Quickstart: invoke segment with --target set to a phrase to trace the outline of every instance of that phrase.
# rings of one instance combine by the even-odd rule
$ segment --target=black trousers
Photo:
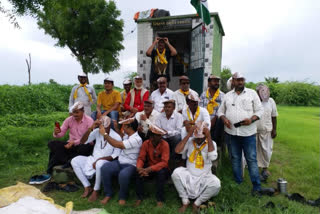
[[[79,155],[88,156],[92,154],[93,148],[94,146],[90,144],[83,144],[75,146],[73,146],[69,149],[67,149],[63,146],[67,144],[67,142],[63,141],[49,141],[48,143],[49,151],[50,149],[49,155],[49,159],[47,171],[48,174],[52,174],[53,168],[54,166],[61,165],[65,164],[71,161],[71,159]]]
[[[137,197],[139,200],[143,200],[144,196],[144,183],[146,179],[151,179],[156,178],[156,200],[159,202],[163,202],[164,200],[164,186],[169,176],[169,170],[166,168],[164,168],[159,171],[150,173],[148,177],[140,177],[138,173],[137,172],[136,179],[136,191]]]
[[[224,130],[224,125],[223,121],[219,118],[217,118],[215,123],[213,127],[212,125],[210,132],[211,132],[212,141],[213,140],[216,142],[217,146],[223,146],[221,145],[225,142],[223,142]]]

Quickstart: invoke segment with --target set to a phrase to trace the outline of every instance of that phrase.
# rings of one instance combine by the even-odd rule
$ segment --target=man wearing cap
[[[211,173],[212,161],[217,160],[217,148],[215,143],[211,138],[210,132],[206,123],[202,121],[198,121],[195,126],[190,128],[187,135],[176,147],[175,151],[180,154],[185,154],[188,160],[186,167],[180,167],[175,169],[171,176],[172,180],[179,195],[182,200],[182,205],[178,212],[184,213],[190,203],[189,199],[195,199],[193,206],[193,211],[195,214],[198,210],[200,205],[219,193],[221,185],[219,179]]]
[[[201,95],[200,99],[199,106],[206,108],[210,116],[211,124],[211,135],[214,141],[220,143],[221,138],[223,133],[223,122],[218,118],[217,113],[218,110],[222,102],[224,94],[219,88],[220,86],[220,77],[214,75],[210,75],[208,79],[208,89],[204,92]]]
[[[154,41],[151,46],[150,46],[146,52],[146,55],[152,59],[152,62],[150,74],[150,85],[151,91],[153,91],[158,88],[157,87],[157,83],[156,82],[159,77],[166,77],[168,82],[170,81],[170,74],[169,70],[170,66],[168,66],[169,64],[170,58],[177,55],[177,51],[176,50],[169,42],[168,38],[164,37],[165,38],[156,37]],[[167,44],[168,50],[166,47]]]
[[[105,91],[103,91],[98,94],[98,98],[96,111],[92,113],[91,117],[95,120],[100,118],[101,116],[105,116],[105,115],[109,116],[112,120],[118,120],[120,109],[121,100],[121,96],[119,91],[113,90],[114,83],[112,79],[108,77],[104,79],[104,83]],[[101,112],[101,106],[103,110]],[[111,126],[112,128],[113,126],[113,122]]]
[[[183,118],[181,114],[175,111],[175,102],[172,98],[171,100],[164,101],[164,112],[161,113],[158,117],[156,121],[156,125],[164,130],[168,133],[163,136],[164,140],[168,142],[170,147],[170,162],[171,162],[175,165],[176,162],[181,160],[181,155],[177,155],[175,152],[175,148],[177,144],[181,141],[181,130],[183,126]]]
[[[204,108],[199,106],[200,99],[197,93],[190,93],[186,98],[187,108],[183,109],[182,114],[185,127],[188,123],[188,125],[193,125],[198,121],[202,121],[206,122],[209,126],[209,130],[211,126],[210,116],[207,110],[207,109]]]
[[[126,98],[124,105],[125,110],[130,112],[130,117],[134,116],[137,112],[139,112],[143,111],[144,107],[144,101],[148,99],[149,97],[149,91],[144,88],[143,85],[143,81],[142,77],[138,76],[135,76],[134,79],[134,89],[131,89]]]
[[[131,89],[132,83],[133,82],[129,79],[125,79],[127,80],[124,80],[123,85],[124,90],[120,93],[122,103],[121,101],[121,112],[125,112],[124,106],[125,100],[127,96],[127,95]]]
[[[270,92],[267,86],[263,84],[259,84],[256,89],[259,97],[262,103],[263,109],[263,114],[260,119],[257,123],[257,154],[258,168],[262,168],[261,175],[261,179],[266,181],[270,174],[268,170],[272,154],[273,144],[273,138],[275,138],[277,134],[276,130],[277,126],[277,118],[278,114],[276,104],[274,100],[270,96]]]
[[[154,109],[154,102],[151,100],[148,100],[144,101],[144,110],[141,112],[136,113],[135,117],[138,122],[139,126],[138,127],[138,133],[144,142],[149,137],[147,136],[150,124],[155,124],[156,120],[158,117],[160,113],[155,110]]]
[[[92,126],[94,122],[91,117],[87,116],[84,112],[84,105],[80,102],[76,102],[71,108],[72,112],[72,116],[69,116],[62,124],[61,128],[56,126],[54,129],[53,136],[55,138],[60,138],[64,136],[69,129],[69,137],[68,141],[59,141],[57,140],[48,142],[49,154],[49,159],[47,171],[47,174],[42,175],[38,176],[33,176],[30,180],[29,184],[41,184],[51,179],[51,175],[53,171],[53,167],[59,165],[65,165],[64,167],[70,166],[69,161],[76,156],[80,155],[87,156],[92,155],[93,146],[90,144],[80,144],[80,141],[85,132]]]
[[[243,181],[241,162],[242,158],[242,151],[243,151],[248,166],[250,178],[253,185],[252,194],[255,195],[260,195],[264,193],[260,181],[256,155],[256,135],[257,129],[255,121],[259,120],[263,114],[263,110],[260,99],[255,91],[245,87],[245,79],[243,75],[238,73],[234,76],[235,82],[235,88],[226,94],[218,111],[218,116],[223,120],[225,132],[230,140],[232,165],[232,168],[235,181],[239,184]]]
[[[167,80],[165,77],[161,77],[157,80],[158,88],[159,89],[157,89],[151,93],[150,99],[154,101],[155,105],[154,106],[155,110],[159,112],[163,112],[163,108],[164,106],[163,102],[174,98],[173,97],[174,92],[168,88],[167,87]]]
[[[102,166],[101,170],[105,196],[101,203],[106,205],[111,198],[113,194],[112,187],[112,177],[118,176],[118,181],[120,186],[119,197],[119,205],[125,205],[128,195],[128,191],[129,185],[131,178],[135,173],[137,160],[142,143],[142,139],[140,137],[137,132],[138,124],[135,118],[130,118],[119,122],[119,124],[123,124],[123,129],[126,135],[123,140],[119,141],[113,138],[106,133],[104,135],[104,139],[114,147],[122,149],[118,159],[111,162],[106,163]]]
[[[87,197],[92,192],[88,200],[91,202],[97,200],[101,184],[101,168],[103,164],[107,162],[112,161],[118,157],[121,151],[120,149],[114,147],[109,143],[104,138],[103,134],[106,133],[116,140],[121,141],[121,138],[114,130],[110,129],[111,119],[106,116],[102,116],[100,120],[95,121],[94,123],[88,130],[81,139],[80,144],[87,144],[95,140],[95,144],[92,155],[88,156],[77,156],[71,160],[71,164],[76,175],[81,182],[84,187],[84,193],[80,196],[83,198]],[[88,179],[91,179],[95,174],[95,184],[92,190],[91,185]]]
[[[85,112],[86,115],[91,116],[91,105],[96,103],[97,99],[95,89],[88,85],[88,78],[86,74],[82,72],[78,75],[78,79],[80,83],[80,85],[77,85],[73,87],[69,98],[69,110],[70,114],[72,113],[71,108],[74,104],[75,102],[80,101],[83,103]]]
[[[180,76],[179,79],[179,83],[180,87],[181,88],[174,92],[174,93],[173,97],[176,103],[176,111],[179,111],[177,112],[182,113],[182,110],[187,107],[186,100],[187,95],[191,94],[189,93],[194,93],[198,95],[194,90],[190,89],[190,79],[186,76]]]
[[[145,179],[156,177],[156,198],[158,207],[162,207],[164,200],[164,186],[166,181],[169,176],[168,163],[170,154],[169,147],[168,143],[161,138],[166,132],[154,124],[150,125],[149,134],[150,139],[146,140],[142,145],[137,162],[136,192],[138,198],[136,204],[138,206],[144,198],[144,191],[143,184]]]

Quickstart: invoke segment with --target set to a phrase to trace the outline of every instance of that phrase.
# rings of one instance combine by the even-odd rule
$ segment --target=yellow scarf
[[[80,87],[83,87],[85,92],[89,98],[90,102],[93,103],[92,97],[91,96],[88,90],[85,86],[88,84],[86,83],[84,84],[80,84],[80,86],[75,90],[73,98],[76,99],[77,97],[77,92]]]
[[[166,50],[165,48],[161,54],[160,54],[158,49],[156,49],[157,55],[159,59],[161,64],[168,64],[167,59],[166,61],[165,54]],[[155,64],[157,60],[157,57],[155,57]]]
[[[213,114],[214,110],[215,107],[218,106],[218,103],[215,101],[219,95],[220,94],[220,90],[218,89],[217,89],[213,97],[209,102],[207,106],[207,109],[210,115]],[[209,89],[207,89],[206,96],[207,99],[209,99]]]
[[[198,106],[193,120],[192,120],[189,110],[189,106],[187,109],[187,114],[189,121],[195,122],[199,116],[200,112],[200,107]]]
[[[189,91],[184,91],[180,89],[179,90],[183,95],[184,93],[184,97],[185,96],[189,95],[190,91],[188,90]]]
[[[204,142],[200,147],[201,148],[197,148],[197,145],[195,141],[193,141],[194,149],[189,158],[189,160],[192,164],[195,160],[195,168],[203,169],[204,165],[204,162],[203,157],[201,153],[202,149],[207,145],[207,141]]]

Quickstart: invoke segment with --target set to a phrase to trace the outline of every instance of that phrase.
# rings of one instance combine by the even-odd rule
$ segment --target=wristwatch
[[[108,135],[106,131],[104,134],[104,136],[107,136]]]

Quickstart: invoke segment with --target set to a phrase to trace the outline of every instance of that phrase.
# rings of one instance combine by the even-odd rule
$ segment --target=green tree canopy
[[[83,72],[88,73],[98,73],[101,71],[105,73],[119,68],[119,59],[118,61],[119,52],[124,48],[122,44],[123,38],[122,32],[123,28],[123,21],[118,19],[120,15],[120,11],[116,7],[115,2],[102,0],[57,0],[53,1],[46,1],[46,2],[38,13],[38,24],[40,28],[44,29],[45,33],[57,40],[56,46],[63,47],[67,46],[80,63],[82,67]]]
[[[220,87],[223,92],[227,92],[228,91],[227,88],[227,83],[228,79],[232,76],[231,69],[229,67],[225,66],[222,69],[220,79],[221,77],[221,87]]]

